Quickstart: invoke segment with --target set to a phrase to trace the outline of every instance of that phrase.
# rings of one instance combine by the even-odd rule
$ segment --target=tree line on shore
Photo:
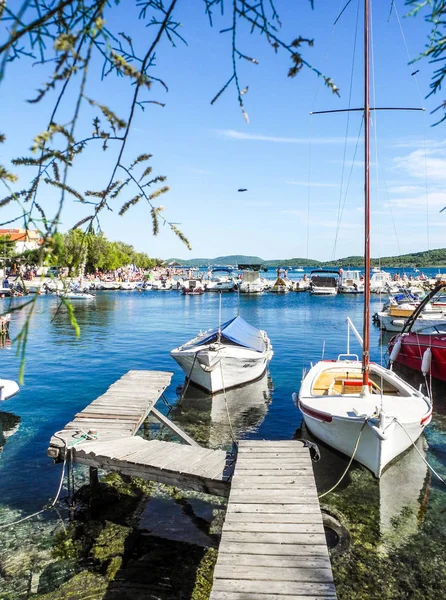
[[[74,275],[79,269],[84,268],[86,273],[93,273],[97,271],[105,272],[114,270],[132,264],[139,268],[147,269],[160,265],[163,261],[156,258],[150,258],[145,252],[137,252],[132,245],[121,241],[109,241],[103,233],[86,233],[79,229],[73,229],[66,233],[55,233],[52,238],[50,248],[46,250],[45,266],[50,266],[68,269],[69,276]],[[42,266],[42,257],[39,249],[27,250],[21,254],[17,254],[15,247],[15,242],[11,241],[9,236],[0,236],[0,246],[3,259],[10,265],[17,261]]]

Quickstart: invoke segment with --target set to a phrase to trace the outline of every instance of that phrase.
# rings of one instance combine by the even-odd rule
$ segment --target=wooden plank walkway
[[[214,574],[214,581],[210,600],[335,600],[336,595],[309,450],[296,441],[241,441],[231,487],[228,506]]]
[[[230,484],[225,472],[232,472],[232,457],[222,450],[211,450],[201,447],[183,431],[155,408],[155,404],[170,383],[172,372],[134,371],[129,372],[109,387],[107,391],[75,416],[62,430],[52,436],[47,454],[58,461],[70,450],[70,460],[98,469],[114,470],[128,475],[141,477],[166,484],[228,497]],[[139,428],[150,412],[187,445],[155,440],[148,441],[136,435]]]

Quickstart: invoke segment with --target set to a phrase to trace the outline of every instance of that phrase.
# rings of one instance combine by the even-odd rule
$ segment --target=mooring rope
[[[423,461],[431,472],[435,475],[442,484],[446,486],[446,482],[428,462],[422,454],[414,441],[404,426],[395,418],[395,421],[403,430],[420,456]]]
[[[232,440],[235,446],[238,447],[238,446],[235,435],[233,429],[229,411],[227,399],[226,395],[226,391],[224,382],[223,369],[222,364],[223,360],[221,358],[220,363],[220,367],[222,383],[224,400],[225,401],[225,405],[228,421],[229,426]]]
[[[360,430],[355,446],[353,453],[348,464],[341,477],[335,485],[330,489],[317,497],[320,499],[324,497],[330,493],[335,490],[342,481],[347,473],[353,461],[357,451],[359,444],[360,439],[365,426],[367,424],[368,418],[366,418]]]

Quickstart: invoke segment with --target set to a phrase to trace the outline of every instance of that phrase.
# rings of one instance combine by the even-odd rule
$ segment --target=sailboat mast
[[[364,256],[365,260],[364,269],[364,312],[363,335],[362,372],[363,374],[363,387],[368,388],[369,377],[370,345],[370,84],[369,61],[369,0],[364,0],[364,202]]]

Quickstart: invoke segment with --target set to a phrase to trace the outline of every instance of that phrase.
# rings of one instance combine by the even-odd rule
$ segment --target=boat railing
[[[353,323],[349,317],[347,317],[346,320],[348,326],[347,335],[347,355],[351,355],[350,350],[350,338],[351,336],[350,331],[352,331],[357,340],[362,348],[363,348],[363,340],[361,336]]]

